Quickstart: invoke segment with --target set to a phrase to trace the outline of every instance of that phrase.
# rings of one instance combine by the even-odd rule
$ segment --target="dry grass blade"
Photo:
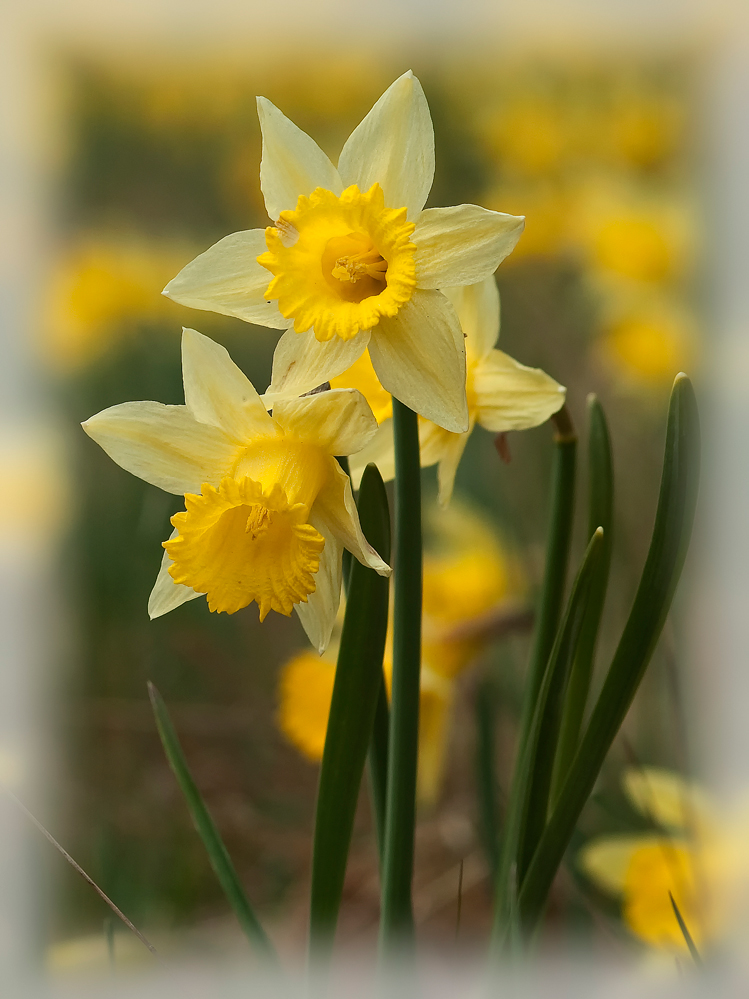
[[[129,919],[85,871],[20,800],[15,794],[0,783],[0,789],[23,813],[78,873],[90,884],[103,900],[117,916],[149,950],[158,959],[157,951],[145,936]]]

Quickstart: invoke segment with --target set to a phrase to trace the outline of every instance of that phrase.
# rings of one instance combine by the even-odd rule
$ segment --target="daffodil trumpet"
[[[367,349],[380,383],[405,405],[449,431],[460,433],[468,429],[463,337],[453,305],[440,289],[477,283],[492,275],[522,234],[524,218],[469,205],[424,209],[434,176],[434,135],[429,109],[420,82],[409,71],[395,81],[346,141],[336,168],[320,147],[265,98],[257,98],[263,145],[259,179],[272,226],[228,235],[187,265],[164,289],[164,294],[181,304],[238,317],[248,322],[285,330],[275,352],[269,398],[298,396],[347,370]]]
[[[251,382],[232,361],[224,348],[194,330],[185,329],[181,341],[185,406],[168,406],[153,402],[129,402],[104,410],[83,423],[84,430],[123,468],[165,491],[185,495],[185,510],[171,518],[175,533],[165,542],[162,564],[148,603],[149,617],[156,618],[203,594],[211,611],[233,613],[256,601],[262,621],[271,609],[288,616],[295,609],[313,645],[321,652],[327,646],[340,600],[342,550],[346,549],[381,575],[389,575],[390,569],[363,536],[348,477],[334,458],[360,449],[376,431],[376,421],[360,392],[336,390],[278,403],[270,416]]]

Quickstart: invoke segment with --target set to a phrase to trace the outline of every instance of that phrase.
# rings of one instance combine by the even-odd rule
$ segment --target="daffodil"
[[[458,466],[471,433],[477,423],[493,433],[532,428],[543,423],[565,403],[565,389],[540,369],[527,367],[496,348],[500,323],[499,296],[494,278],[490,277],[479,284],[446,290],[445,294],[454,305],[464,331],[467,358],[466,379],[469,419],[468,429],[462,433],[455,433],[422,418],[419,425],[422,467],[438,463],[439,500],[443,506],[449,503]],[[357,482],[368,462],[375,462],[386,480],[395,476],[391,412],[383,397],[384,388],[375,380],[373,371],[361,360],[348,371],[330,382],[335,387],[356,387],[367,397],[381,424],[372,442],[353,458],[351,464],[353,478]]]
[[[726,927],[729,907],[738,886],[745,886],[747,873],[746,822],[734,816],[723,815],[703,790],[670,772],[653,768],[643,768],[626,772],[623,787],[634,808],[662,830],[630,835],[605,836],[591,840],[579,854],[579,867],[602,890],[621,899],[623,920],[632,933],[653,948],[686,953],[687,945],[675,914],[672,897],[698,949],[711,944]]]
[[[250,381],[235,365],[224,348],[194,330],[183,330],[182,353],[185,406],[168,406],[153,402],[129,402],[104,410],[83,424],[84,429],[121,467],[168,492],[185,495],[185,510],[171,518],[175,533],[164,544],[163,562],[149,601],[149,615],[153,619],[204,593],[210,610],[231,613],[257,601],[262,621],[271,609],[288,616],[295,608],[313,645],[322,651],[328,643],[340,600],[342,549],[347,548],[355,557],[384,576],[391,571],[363,537],[349,481],[334,457],[359,450],[377,428],[365,399],[355,390],[337,390],[278,403],[270,416]]]
[[[448,430],[460,433],[468,428],[463,337],[452,303],[438,289],[476,283],[490,276],[516,244],[525,220],[472,205],[424,209],[434,175],[434,136],[429,109],[419,81],[409,71],[393,83],[346,141],[336,168],[318,145],[264,98],[257,98],[263,143],[260,181],[272,227],[230,234],[187,265],[164,289],[164,294],[185,305],[235,316],[249,322],[286,330],[276,350],[268,399],[301,395],[347,370],[367,349],[380,383],[405,405]]]
[[[520,586],[514,566],[498,543],[495,534],[481,518],[465,508],[456,508],[431,520],[438,545],[424,559],[423,638],[420,683],[418,798],[424,805],[436,802],[441,787],[457,678],[472,664],[487,638],[468,628],[506,600]],[[313,763],[322,759],[335,675],[337,642],[335,638],[322,658],[307,650],[294,655],[282,669],[279,684],[278,724],[287,739]],[[389,692],[392,670],[392,632],[388,634],[383,672]]]

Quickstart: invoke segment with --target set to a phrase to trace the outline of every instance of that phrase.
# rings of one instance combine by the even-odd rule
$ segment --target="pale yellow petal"
[[[471,429],[463,434],[450,434],[450,438],[438,465],[438,502],[443,508],[448,505],[452,497],[455,478],[459,464],[471,433]]]
[[[194,330],[184,328],[182,340],[182,365],[186,406],[198,422],[220,428],[235,442],[246,444],[252,437],[274,435],[278,433],[252,383],[231,359],[226,348]]]
[[[578,853],[578,865],[588,878],[604,891],[613,895],[620,895],[624,889],[627,870],[634,854],[638,850],[661,840],[657,836],[642,834],[638,835],[622,835],[606,836],[590,840]]]
[[[462,205],[444,208],[427,209],[420,215],[412,238],[417,247],[416,257],[417,287],[429,289],[477,284],[492,275],[500,264],[515,246],[523,230],[525,218],[491,211],[474,205]]]
[[[342,556],[343,546],[335,535],[328,530],[327,521],[316,517],[313,512],[310,517],[310,523],[325,537],[325,545],[321,556],[318,570],[315,574],[315,590],[307,596],[307,601],[295,604],[295,609],[311,644],[321,655],[329,644],[339,607],[341,595],[342,573]]]
[[[540,425],[561,408],[565,401],[566,390],[540,369],[526,367],[499,350],[492,350],[487,357],[476,366],[473,375],[473,389],[476,401],[477,421],[485,428],[495,433],[526,429]]]
[[[312,508],[311,514],[318,531],[327,538],[332,535],[363,564],[375,569],[380,575],[389,576],[391,569],[368,542],[362,532],[349,478],[336,462],[330,476],[318,495]]]
[[[396,317],[382,320],[372,331],[370,350],[373,365],[383,387],[404,404],[424,417],[451,431],[464,432],[468,426],[464,338],[454,309],[439,291],[416,291],[410,301],[400,309]]]
[[[330,341],[321,342],[316,339],[313,330],[300,334],[291,329],[281,336],[274,353],[271,384],[263,397],[264,402],[270,407],[274,399],[299,396],[317,387],[348,369],[361,355],[367,347],[370,337],[369,331],[361,331],[349,340],[333,337]]]
[[[236,233],[226,236],[188,264],[167,285],[162,294],[185,306],[235,317],[248,322],[278,329],[286,329],[292,321],[282,317],[275,302],[267,302],[264,297],[270,281],[269,272],[257,262],[257,256],[266,251],[265,230],[257,229]]]
[[[377,467],[385,483],[395,477],[393,430],[392,419],[387,419],[381,424],[369,443],[360,451],[351,455],[349,461],[351,477],[354,486],[358,489],[365,467],[373,462]]]
[[[355,184],[364,192],[377,182],[384,190],[386,206],[393,208],[407,207],[409,218],[415,220],[423,207],[432,185],[434,173],[434,135],[430,113],[422,87],[410,70],[394,82],[350,136],[341,152],[339,170],[344,186]]]
[[[342,190],[341,180],[337,170],[326,155],[312,138],[300,129],[266,98],[257,97],[257,107],[262,135],[262,152],[260,172],[260,183],[269,217],[276,222],[283,210],[295,210],[299,195],[309,196],[315,188],[321,187],[338,195]]]
[[[469,363],[473,360],[480,360],[487,356],[495,345],[499,336],[500,326],[500,302],[496,279],[492,276],[477,284],[454,288],[443,288],[442,291],[451,302],[456,311],[463,331],[466,336],[466,353]]]
[[[200,493],[204,481],[215,485],[230,472],[238,456],[238,447],[218,428],[197,422],[185,406],[169,406],[155,402],[145,401],[126,403],[106,409],[82,424],[86,433],[100,445],[113,460],[127,471],[168,492],[179,494],[190,492]]]
[[[168,553],[164,550],[160,569],[155,583],[148,600],[148,615],[151,620],[158,618],[191,600],[204,595],[187,586],[174,582],[168,571],[169,567],[172,563]],[[170,540],[177,536],[178,532],[175,528],[170,537]]]
[[[285,430],[301,439],[310,441],[325,449],[332,455],[345,456],[361,450],[373,437],[377,431],[377,423],[364,396],[357,389],[331,389],[309,396],[277,401],[273,407],[273,420]]]
[[[628,769],[623,778],[624,790],[633,806],[643,815],[667,829],[693,831],[707,828],[717,820],[716,809],[706,792],[676,773],[652,767]]]

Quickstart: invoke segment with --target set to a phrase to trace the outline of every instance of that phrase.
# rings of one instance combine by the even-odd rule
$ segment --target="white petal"
[[[358,488],[365,468],[370,463],[376,464],[384,481],[392,480],[395,476],[394,453],[393,430],[392,419],[386,419],[378,428],[376,433],[368,444],[360,451],[350,456],[349,461],[351,479],[355,487]]]
[[[273,408],[273,418],[275,422],[301,439],[312,442],[327,450],[329,454],[344,456],[361,450],[373,437],[377,431],[378,424],[363,394],[354,388],[329,390],[305,397],[277,401]]]
[[[441,289],[454,306],[463,331],[466,336],[466,354],[469,361],[486,357],[495,345],[499,336],[500,324],[500,305],[499,294],[495,278],[492,276],[477,284],[454,288],[445,288]]]
[[[420,421],[419,429],[421,460],[423,468],[438,462],[438,502],[443,508],[448,505],[452,496],[456,472],[472,430],[474,422],[472,418],[469,429],[466,433],[451,433],[429,421]]]
[[[343,148],[339,162],[339,170],[344,186],[357,184],[362,191],[367,191],[375,183],[379,183],[384,192],[386,205],[392,208],[407,207],[409,217],[414,220],[422,209],[432,185],[434,173],[434,138],[432,122],[424,92],[417,78],[409,71],[396,80],[352,133]]]
[[[375,569],[380,575],[389,576],[391,569],[368,542],[362,532],[349,478],[336,463],[330,478],[318,495],[312,508],[311,516],[314,516],[318,531],[327,537],[331,534],[363,564]]]
[[[168,492],[182,494],[188,492],[199,493],[205,481],[217,486],[223,476],[229,474],[238,456],[238,449],[219,428],[198,423],[185,406],[168,406],[155,402],[128,402],[106,409],[82,424],[84,431],[97,442],[116,463],[131,473]]]
[[[334,534],[329,532],[326,523],[311,515],[310,522],[325,538],[325,544],[315,578],[315,591],[309,595],[307,601],[295,604],[295,609],[310,641],[321,655],[329,644],[340,602],[342,577],[342,555],[343,547]]]
[[[257,108],[262,134],[262,154],[260,172],[260,183],[269,217],[275,222],[283,210],[295,210],[299,195],[308,196],[318,186],[339,195],[342,189],[341,180],[337,171],[327,156],[312,138],[300,129],[266,98],[257,97]]]
[[[252,383],[231,359],[226,348],[194,330],[184,328],[182,340],[182,365],[186,406],[198,422],[221,428],[230,439],[242,444],[259,435],[275,435],[277,431]]]
[[[164,615],[182,604],[205,594],[199,593],[190,587],[174,582],[167,569],[173,563],[165,549],[163,556],[161,566],[154,586],[149,597],[148,606],[148,613],[151,620]],[[172,533],[170,540],[174,538],[179,532],[175,529]]]
[[[578,856],[578,866],[598,887],[613,895],[620,895],[624,890],[627,871],[633,855],[637,850],[656,845],[662,845],[667,849],[669,845],[673,845],[673,841],[651,834],[622,834],[596,838],[588,842],[581,850]]]
[[[370,354],[375,371],[383,387],[403,403],[424,417],[453,432],[464,432],[468,426],[464,337],[454,310],[446,298],[438,291],[421,291],[417,289],[409,302],[402,307],[395,318],[382,319],[372,331]]]
[[[417,247],[416,257],[417,287],[430,289],[475,284],[492,275],[502,261],[514,248],[524,228],[524,218],[491,211],[474,205],[462,205],[452,207],[427,209],[420,215],[412,238]]]
[[[484,427],[493,432],[528,429],[540,425],[561,408],[565,401],[566,389],[540,369],[526,367],[499,350],[492,350],[488,356],[475,367],[473,378],[473,385],[477,406],[477,420]]]
[[[273,399],[298,396],[315,388],[347,370],[361,355],[369,344],[370,331],[361,331],[348,341],[336,336],[325,342],[317,341],[312,330],[299,335],[292,328],[281,336],[274,353],[271,384],[263,397],[264,402],[270,407],[273,403]]]
[[[262,228],[236,233],[226,236],[188,264],[167,285],[162,293],[176,302],[189,307],[236,317],[245,321],[278,329],[286,329],[293,320],[286,320],[279,312],[276,303],[266,301],[264,295],[273,276],[257,262],[257,256],[266,251],[265,232]]]

